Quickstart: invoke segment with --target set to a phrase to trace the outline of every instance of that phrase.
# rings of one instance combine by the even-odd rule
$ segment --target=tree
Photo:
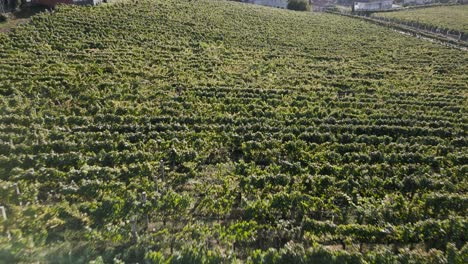
[[[309,0],[289,0],[287,5],[287,9],[299,11],[310,11],[311,9],[311,7],[308,1]]]

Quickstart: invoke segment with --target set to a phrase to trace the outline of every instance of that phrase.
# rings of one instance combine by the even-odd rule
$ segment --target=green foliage
[[[410,37],[358,20],[326,13],[293,12],[226,1],[143,0],[90,7],[61,6],[58,10],[32,17],[32,21],[0,37],[0,206],[4,206],[7,219],[0,215],[0,259],[12,263],[58,262],[63,263],[232,263],[464,263],[467,250],[467,210],[466,69],[467,53]]]
[[[308,0],[288,0],[287,8],[291,10],[302,11],[310,11],[311,9],[311,7]]]

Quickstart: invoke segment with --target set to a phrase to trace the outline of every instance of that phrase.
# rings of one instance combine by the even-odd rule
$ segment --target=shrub
[[[288,2],[287,9],[299,11],[310,11],[311,9],[311,7],[308,1],[309,0],[289,0]]]
[[[8,19],[6,15],[5,14],[1,14],[0,12],[0,24],[2,22],[6,22]]]

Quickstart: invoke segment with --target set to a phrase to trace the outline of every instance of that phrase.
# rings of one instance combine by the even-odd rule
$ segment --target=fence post
[[[0,206],[0,210],[4,221],[8,220],[7,219],[6,210],[4,206]],[[6,230],[7,236],[7,238],[10,242],[11,238],[11,232],[10,234],[9,230]]]
[[[141,199],[142,205],[145,211],[145,223],[146,229],[148,228],[149,224],[149,217],[147,211],[146,213],[146,208],[147,196],[146,192],[142,192],[141,195]]]
[[[137,217],[135,216],[133,216],[131,222],[131,227],[132,237],[135,242],[138,240],[137,225]]]
[[[4,221],[5,220],[6,222],[7,219],[6,210],[4,206],[0,206],[0,210]]]
[[[22,206],[22,201],[20,201],[21,193],[19,188],[18,183],[14,183],[13,185],[15,189],[15,191],[19,201],[19,205]]]
[[[159,193],[158,178],[157,174],[154,174],[153,178],[155,185],[155,192],[156,194]]]
[[[160,166],[159,171],[161,178],[162,181],[164,181],[165,174],[164,165],[164,161],[162,160],[160,160]]]

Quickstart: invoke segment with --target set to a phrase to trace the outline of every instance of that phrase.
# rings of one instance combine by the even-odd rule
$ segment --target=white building
[[[433,3],[435,2],[432,0],[403,0],[403,5],[421,5]]]
[[[365,2],[354,2],[353,7],[353,11],[370,11],[385,10],[390,9],[392,8],[393,0],[377,0],[379,1]]]
[[[288,0],[246,0],[243,2],[248,3],[260,5],[273,7],[286,9],[287,8]]]

